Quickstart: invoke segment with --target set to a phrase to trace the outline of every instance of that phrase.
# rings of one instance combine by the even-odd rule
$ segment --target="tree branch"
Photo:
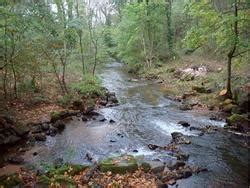
[[[245,53],[249,51],[250,51],[250,49],[247,49],[247,50],[240,52],[232,56],[235,57],[236,57]]]

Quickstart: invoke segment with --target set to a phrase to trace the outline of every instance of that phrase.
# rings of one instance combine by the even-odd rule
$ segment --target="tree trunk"
[[[171,58],[173,55],[173,36],[172,21],[172,0],[166,0],[166,8],[167,24],[167,44]]]
[[[85,64],[84,59],[83,48],[82,39],[82,35],[83,34],[79,33],[79,37],[80,41],[79,39],[80,46],[81,56],[82,66],[83,76],[84,78],[85,72]]]
[[[60,78],[56,70],[56,67],[53,62],[52,64],[54,71],[55,74],[61,89],[64,95],[64,87],[62,86]]]
[[[6,94],[8,94],[7,91],[6,83],[7,81],[8,67],[6,65],[4,71],[3,85],[4,93],[4,97],[6,100],[8,95]]]
[[[239,36],[238,29],[238,19],[237,21],[238,15],[238,7],[237,0],[234,0],[234,15],[235,19],[233,27],[234,37],[234,43],[232,47],[232,48],[228,54],[228,63],[227,67],[228,69],[227,80],[227,84],[226,88],[227,90],[226,97],[230,99],[232,98],[231,80],[231,66],[233,57],[235,57],[234,55],[239,41],[238,41]]]
[[[16,100],[17,97],[17,80],[16,73],[13,62],[11,60],[11,66],[13,74],[14,82],[14,94]]]
[[[95,51],[94,58],[94,62],[93,73],[92,71],[93,76],[94,76],[97,63],[97,49],[98,51],[97,46],[97,42],[96,40]]]
[[[231,99],[232,97],[231,82],[231,68],[232,58],[229,53],[228,57],[227,68],[227,88],[226,86],[227,90],[226,97]]]

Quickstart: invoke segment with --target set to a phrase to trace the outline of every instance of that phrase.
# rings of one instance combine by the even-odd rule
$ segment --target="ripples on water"
[[[146,147],[150,143],[164,146],[169,143],[171,139],[171,133],[177,131],[191,137],[192,144],[187,146],[183,146],[182,149],[190,154],[189,162],[196,165],[200,165],[208,168],[209,172],[200,174],[179,182],[180,187],[246,187],[248,179],[248,151],[240,147],[236,138],[227,134],[216,133],[199,137],[197,132],[188,129],[177,125],[178,121],[183,120],[188,121],[192,126],[203,127],[207,125],[223,127],[225,122],[216,121],[212,121],[208,118],[195,113],[179,111],[177,107],[177,103],[165,98],[163,93],[157,84],[147,81],[129,81],[130,76],[124,72],[121,64],[115,63],[108,66],[100,75],[104,86],[111,91],[115,91],[121,105],[114,107],[101,109],[100,112],[108,119],[113,119],[118,123],[112,124],[105,122],[92,121],[88,122],[78,121],[78,118],[74,118],[67,126],[64,132],[53,137],[49,137],[45,143],[40,143],[29,152],[29,162],[36,163],[43,161],[47,162],[52,161],[56,158],[61,157],[68,161],[78,163],[87,163],[85,156],[87,152],[92,154],[97,160],[112,155],[116,155],[126,153],[137,155],[143,155],[152,159],[170,160],[172,158],[163,152],[151,151]],[[37,150],[40,155],[32,156],[31,152]],[[132,153],[136,149],[139,153]],[[116,141],[111,143],[110,140]]]

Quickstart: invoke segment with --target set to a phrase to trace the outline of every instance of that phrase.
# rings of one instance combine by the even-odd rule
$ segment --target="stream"
[[[224,132],[217,132],[200,136],[198,131],[191,131],[187,128],[177,125],[177,122],[183,120],[188,122],[195,127],[204,127],[208,125],[212,126],[223,127],[225,123],[221,121],[212,121],[206,116],[194,111],[181,111],[178,107],[179,103],[171,100],[167,98],[159,85],[152,81],[139,80],[131,79],[131,75],[127,74],[121,64],[117,63],[113,63],[106,66],[101,72],[100,77],[104,86],[115,93],[121,105],[98,110],[99,113],[103,114],[108,121],[102,122],[95,120],[86,122],[80,121],[76,116],[68,123],[65,130],[54,137],[49,136],[45,142],[37,143],[35,147],[26,153],[26,162],[32,164],[37,164],[43,162],[51,162],[58,158],[62,158],[66,161],[74,163],[89,163],[85,157],[86,153],[90,153],[95,159],[101,159],[110,156],[126,153],[134,155],[142,155],[151,160],[160,160],[164,162],[170,161],[173,157],[164,151],[152,151],[146,146],[149,144],[154,144],[163,146],[168,144],[171,140],[171,133],[176,131],[188,136],[192,143],[189,145],[182,145],[181,149],[190,155],[188,163],[192,165],[206,167],[209,172],[203,172],[186,179],[177,181],[179,187],[190,187],[194,188],[207,187],[248,187],[248,163],[249,159],[248,150],[240,145],[237,136]],[[108,123],[111,118],[116,123]],[[35,152],[39,153],[35,157],[31,154]]]

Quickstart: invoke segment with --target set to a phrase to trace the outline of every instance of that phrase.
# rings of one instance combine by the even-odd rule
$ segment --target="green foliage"
[[[63,95],[60,99],[59,97],[58,102],[60,105],[65,107],[69,105],[73,99],[73,98],[72,94],[65,94],[67,95]]]
[[[163,40],[164,30],[164,14],[165,8],[164,3],[158,2],[146,4],[147,3],[135,3],[125,6],[122,12],[122,18],[116,30],[115,35],[117,46],[118,57],[120,57],[123,61],[127,63],[136,69],[140,69],[142,67],[147,67],[151,65],[160,56],[159,52],[161,48],[165,45]]]
[[[233,12],[229,8],[225,8],[222,10],[218,10],[211,2],[206,0],[203,0],[198,2],[194,1],[191,1],[186,8],[186,12],[189,16],[193,18],[193,23],[191,28],[187,32],[185,37],[184,42],[189,48],[194,49],[198,47],[204,45],[210,45],[211,41],[215,41],[216,45],[214,50],[220,53],[228,53],[229,49],[233,46],[236,40],[239,40],[237,45],[239,52],[249,47],[249,40],[246,40],[245,35],[247,33],[246,29],[248,26],[249,18],[247,17],[249,10],[247,9],[240,11],[237,18],[234,16]],[[238,24],[240,33],[238,39],[236,39],[234,31],[232,27],[236,18],[239,23]],[[226,3],[229,7],[233,4]]]
[[[74,90],[78,92],[82,95],[87,96],[92,96],[93,94],[95,95],[99,95],[99,96],[104,94],[103,88],[102,88],[100,80],[98,78],[91,75],[85,75],[84,80],[80,82],[76,83],[72,83],[70,87]]]

